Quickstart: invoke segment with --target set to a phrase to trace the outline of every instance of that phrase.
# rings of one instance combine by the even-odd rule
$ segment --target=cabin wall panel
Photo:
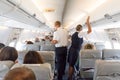
[[[9,44],[7,42],[8,40],[10,33],[11,35],[12,29],[8,28],[1,28],[0,26],[0,43],[3,43],[7,45]]]

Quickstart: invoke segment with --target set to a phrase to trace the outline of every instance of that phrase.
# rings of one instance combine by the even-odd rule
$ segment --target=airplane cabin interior
[[[58,80],[57,78],[56,61],[56,44],[52,44],[52,40],[54,39],[54,35],[56,31],[55,28],[55,21],[60,21],[61,23],[61,27],[65,29],[68,33],[69,37],[68,36],[68,41],[67,50],[69,50],[72,42],[71,40],[72,36],[76,30],[75,31],[77,24],[81,24],[83,28],[82,31],[84,32],[88,31],[86,21],[89,15],[90,19],[89,21],[91,26],[92,32],[83,38],[83,43],[81,46],[78,57],[78,63],[79,69],[74,68],[74,72],[72,76],[72,79],[68,79],[69,71],[69,65],[66,58],[66,69],[62,80],[120,80],[120,0],[0,0],[0,43],[2,43],[6,46],[13,47],[18,51],[17,63],[8,60],[4,60],[4,61],[0,59],[0,80],[5,80],[4,78],[7,73],[11,70],[18,67],[22,67],[24,66],[30,68],[35,74],[36,80]],[[24,62],[24,58],[29,51],[36,51],[42,58],[44,62],[43,64],[25,64]],[[85,44],[90,44],[94,46],[94,49],[85,49]],[[0,49],[0,54],[1,54],[4,47]],[[69,52],[70,51],[68,51],[67,56]]]

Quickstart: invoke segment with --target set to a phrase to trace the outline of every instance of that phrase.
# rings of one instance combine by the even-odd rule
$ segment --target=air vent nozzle
[[[112,19],[112,16],[108,15],[110,14],[106,14],[103,16],[107,19]]]

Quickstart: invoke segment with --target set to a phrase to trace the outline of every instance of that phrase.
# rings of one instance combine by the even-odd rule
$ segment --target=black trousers
[[[58,80],[62,80],[62,78],[65,72],[66,62],[67,51],[67,47],[56,47],[55,49],[56,57],[55,55],[56,59],[56,63],[54,64],[57,66],[55,66],[57,70],[57,76]]]

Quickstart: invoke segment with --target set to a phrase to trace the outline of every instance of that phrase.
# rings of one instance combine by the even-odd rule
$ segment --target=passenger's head
[[[32,70],[25,67],[17,67],[19,68],[15,68],[11,70],[5,75],[4,80],[36,80],[36,78],[34,72]]]
[[[0,49],[6,46],[4,45],[6,44],[0,43],[0,44]]]
[[[25,55],[24,60],[24,64],[42,64],[43,62],[43,60],[39,53],[35,51],[30,51]]]
[[[16,61],[18,57],[18,53],[16,49],[13,47],[5,46],[7,47],[2,48],[0,54],[0,61],[10,60],[14,62]]]
[[[78,24],[80,25],[77,25],[76,30],[77,31],[81,31],[82,29],[82,25]]]
[[[27,41],[27,44],[33,44],[33,42],[31,41]]]
[[[56,21],[54,25],[55,25],[56,29],[57,28],[61,26],[61,22],[60,21]]]
[[[37,36],[35,39],[35,42],[40,42],[39,38]]]
[[[45,36],[45,39],[49,39],[49,36]]]
[[[84,48],[85,49],[95,49],[94,45],[93,44],[89,44],[89,43],[85,45]]]

